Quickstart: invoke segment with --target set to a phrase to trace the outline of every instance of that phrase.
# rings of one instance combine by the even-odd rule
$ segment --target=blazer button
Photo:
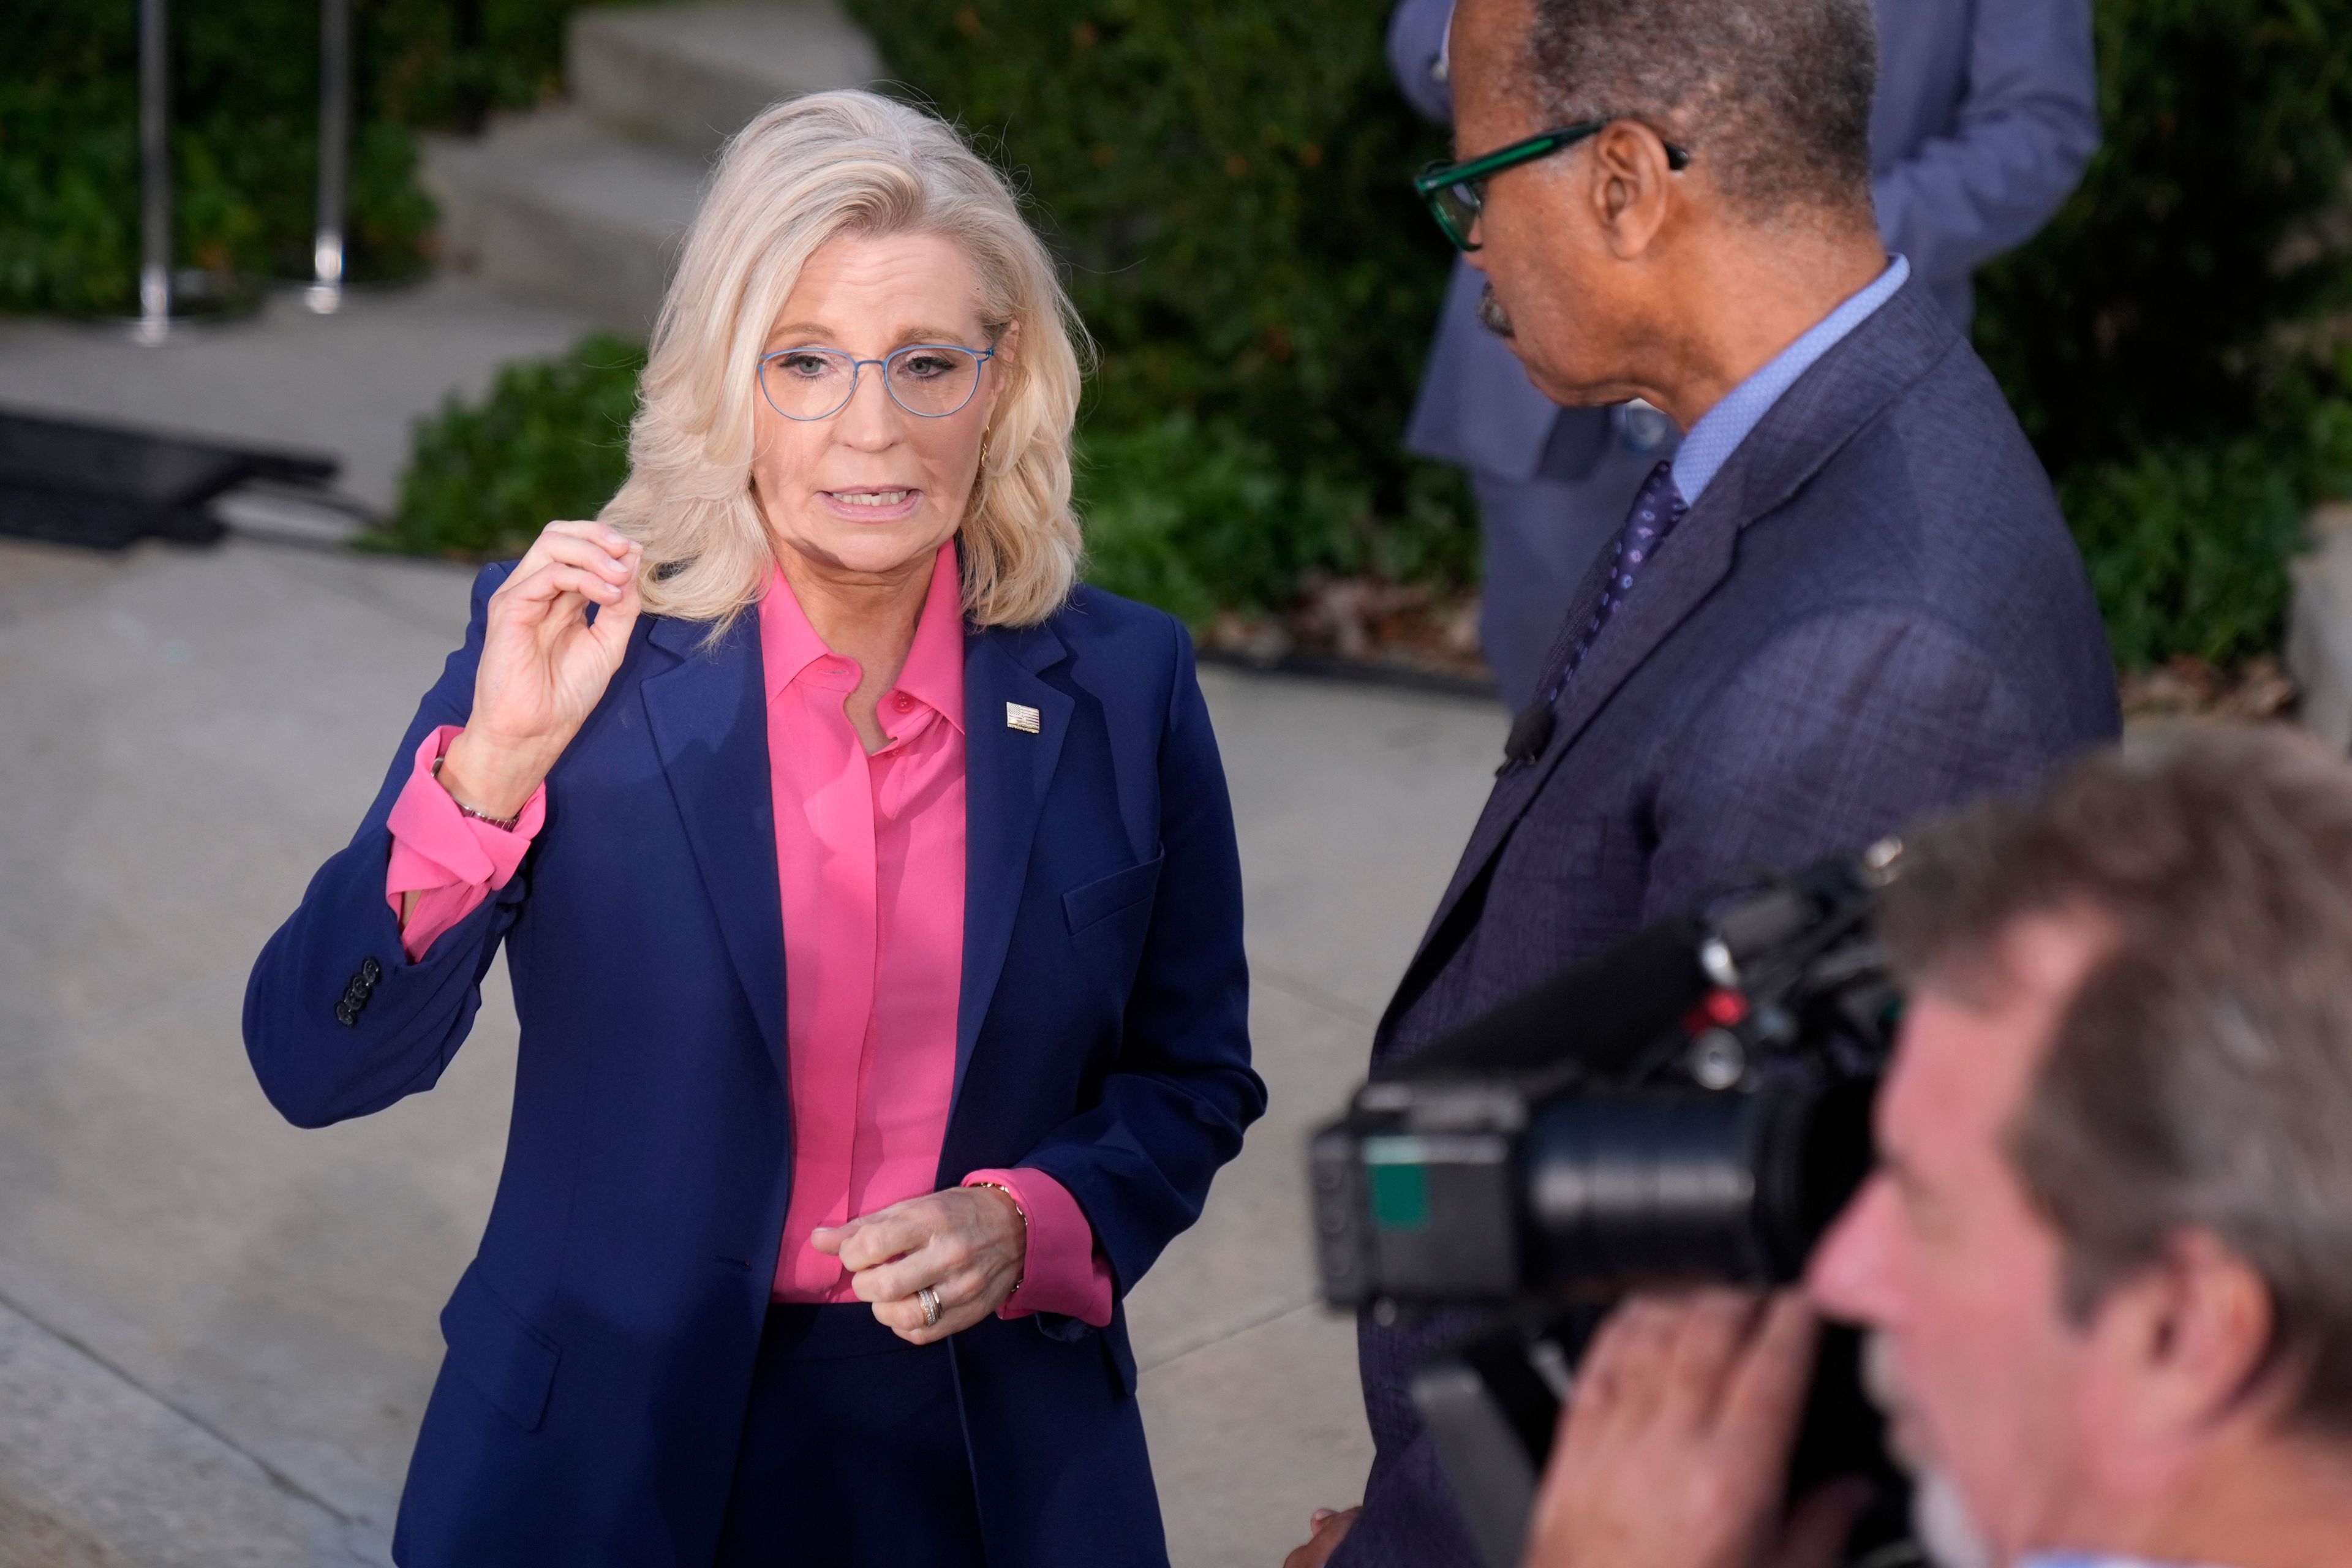
[[[369,998],[369,991],[354,978],[341,999],[344,1005],[356,1009],[364,1007]]]
[[[338,1022],[347,1027],[355,1026],[359,1012],[347,1002],[339,1002],[334,1008],[334,1016]]]
[[[371,986],[381,978],[383,972],[382,966],[377,960],[371,956],[363,960],[360,972],[363,980]]]

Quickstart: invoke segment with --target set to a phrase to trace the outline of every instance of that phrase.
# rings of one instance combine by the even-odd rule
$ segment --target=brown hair
[[[2082,759],[2029,802],[1984,802],[1914,835],[1882,911],[1881,931],[1899,969],[1916,978],[1989,966],[1998,938],[2022,915],[2077,911],[2111,928],[2115,943],[2074,996],[2009,1140],[2013,1166],[2065,1244],[2067,1311],[2083,1321],[2113,1283],[2157,1260],[2170,1237],[2191,1226],[2210,1231],[2263,1276],[2273,1300],[2273,1363],[2287,1358],[2302,1373],[2299,1417],[2338,1433],[2352,1432],[2352,767],[2305,736],[2280,729],[2215,727]]]

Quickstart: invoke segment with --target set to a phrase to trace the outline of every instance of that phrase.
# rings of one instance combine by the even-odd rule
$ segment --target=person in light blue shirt
[[[1833,1485],[1782,1505],[1819,1312],[1875,1333],[1895,1447],[1946,1483],[1964,1528],[1920,1534],[1974,1540],[1944,1568],[2150,1568],[2153,1564],[2308,1568],[2352,1563],[2352,765],[2286,728],[2213,728],[2088,757],[2030,800],[1983,804],[1910,832],[1876,921],[1909,999],[1875,1117],[1879,1163],[1813,1254],[1804,1289],[1769,1298],[1727,1290],[1633,1299],[1604,1326],[1580,1365],[1538,1505],[1525,1568],[1754,1568],[1767,1563],[1831,1563],[1858,1497]]]
[[[1875,0],[1878,79],[1869,116],[1870,178],[1877,228],[1888,249],[1905,256],[1944,312],[1965,331],[1972,317],[1974,269],[2033,236],[2074,191],[2099,141],[2090,0]],[[1676,431],[1664,414],[1644,405],[1561,408],[1530,384],[1507,346],[1480,326],[1476,310],[1484,279],[1466,263],[1455,267],[1404,443],[1411,451],[1465,468],[1479,508],[1486,563],[1480,635],[1501,692],[1515,710],[1528,701],[1570,594],[1657,458],[1672,453]],[[1454,97],[1446,40],[1455,0],[1401,0],[1392,12],[1386,44],[1401,92],[1425,119],[1450,121]]]

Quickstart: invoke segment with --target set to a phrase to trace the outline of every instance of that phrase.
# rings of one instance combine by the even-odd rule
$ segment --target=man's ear
[[[2157,1262],[2113,1286],[2098,1306],[2093,1323],[2096,1419],[2114,1427],[2109,1453],[2137,1455],[2131,1476],[2115,1478],[2152,1489],[2166,1485],[2178,1466],[2229,1426],[2249,1419],[2266,1424],[2283,1413],[2294,1394],[2267,1373],[2275,1315],[2269,1287],[2257,1270],[2209,1230],[2189,1227],[2171,1237]]]
[[[1591,139],[1590,198],[1595,218],[1618,259],[1634,259],[1648,250],[1666,221],[1675,195],[1671,182],[1675,179],[1664,142],[1651,127],[1622,119],[1610,124]]]

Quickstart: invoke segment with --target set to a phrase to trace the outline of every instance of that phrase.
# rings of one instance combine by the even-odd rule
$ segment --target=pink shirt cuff
[[[509,881],[545,817],[545,787],[536,789],[510,832],[464,815],[433,775],[433,768],[461,728],[443,725],[426,736],[415,753],[415,769],[389,815],[387,826],[393,840],[385,895],[397,920],[405,894],[416,893],[416,904],[402,931],[403,947],[411,963],[422,958],[439,936],[461,921],[491,893]]]
[[[1057,1180],[1039,1170],[1024,1168],[1011,1170],[980,1170],[968,1174],[961,1184],[997,1184],[1009,1190],[1027,1218],[1027,1247],[1023,1282],[1000,1308],[997,1315],[1009,1320],[1041,1312],[1070,1315],[1099,1329],[1110,1323],[1113,1301],[1112,1277],[1107,1261],[1097,1253],[1091,1227],[1078,1204]]]

